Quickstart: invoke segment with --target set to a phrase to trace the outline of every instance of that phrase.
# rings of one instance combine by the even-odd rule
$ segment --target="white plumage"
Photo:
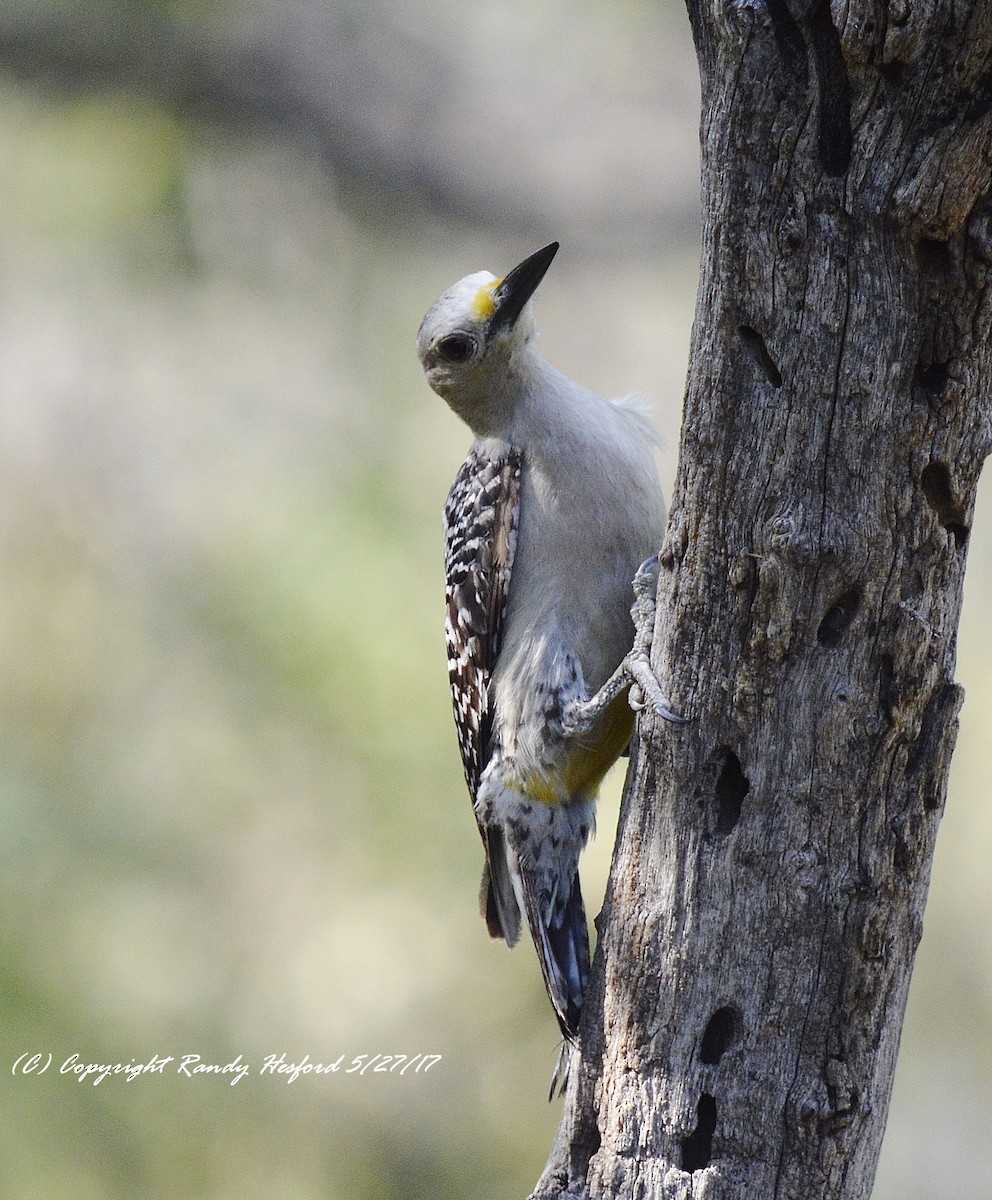
[[[605,400],[563,376],[539,354],[530,299],[558,248],[553,242],[499,280],[485,271],[467,276],[445,292],[427,312],[418,335],[418,352],[430,385],[470,427],[477,438],[452,487],[446,507],[447,638],[454,710],[466,778],[487,856],[482,902],[491,934],[515,944],[523,914],[538,953],[550,999],[566,1038],[575,1038],[588,969],[588,936],[577,872],[578,858],[593,826],[595,798],[602,777],[628,743],[633,723],[621,669],[634,641],[630,584],[639,565],[661,547],[666,512],[652,454],[653,431],[632,404]],[[662,715],[673,716],[651,679],[652,698]]]

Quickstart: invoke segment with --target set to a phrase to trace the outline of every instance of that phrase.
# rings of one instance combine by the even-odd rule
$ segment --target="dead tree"
[[[976,483],[990,444],[992,201],[992,4],[969,0],[688,0],[702,80],[702,264],[673,511],[664,547],[653,663],[675,702],[692,720],[681,729],[642,719],[634,750],[575,1071],[556,1145],[534,1197],[703,1198],[710,1200],[867,1200],[874,1179],[962,694],[954,679],[955,645]]]

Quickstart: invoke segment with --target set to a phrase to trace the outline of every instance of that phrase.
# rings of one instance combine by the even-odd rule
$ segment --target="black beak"
[[[495,306],[490,322],[491,330],[512,328],[522,311],[542,280],[559,248],[559,242],[553,242],[527,258],[507,274],[494,289],[492,296]]]

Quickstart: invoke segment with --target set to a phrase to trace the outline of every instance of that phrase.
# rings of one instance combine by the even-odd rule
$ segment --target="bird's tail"
[[[536,949],[546,988],[564,1037],[572,1042],[576,1035],[589,969],[589,944],[585,913],[577,869],[578,855],[583,842],[564,838],[556,863],[534,862],[532,851],[514,845],[514,838],[497,825],[486,829],[487,865],[483,876],[482,907],[491,936],[504,938],[512,948],[518,938],[522,911]]]
[[[589,944],[585,913],[578,874],[575,870],[570,881],[559,879],[557,896],[549,903],[533,886],[534,880],[523,873],[524,911],[537,952],[547,991],[564,1037],[571,1042],[577,1035],[582,1003],[589,972]]]
[[[520,908],[517,897],[518,889],[515,885],[513,876],[516,871],[516,857],[507,845],[501,827],[497,825],[489,825],[484,832],[486,856],[480,892],[480,905],[490,936],[495,939],[503,938],[512,949],[519,939],[520,927]]]

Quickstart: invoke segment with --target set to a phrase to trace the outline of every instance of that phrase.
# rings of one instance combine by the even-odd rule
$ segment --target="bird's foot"
[[[585,701],[576,701],[569,705],[562,718],[566,736],[580,736],[587,733],[625,688],[629,688],[628,700],[632,709],[639,711],[649,707],[660,717],[675,724],[685,723],[686,719],[676,713],[661,687],[650,664],[650,650],[653,637],[658,564],[658,556],[653,556],[640,566],[633,581],[635,600],[631,613],[636,628],[632,649],[614,673],[592,698]]]
[[[630,681],[629,702],[632,709],[639,711],[649,707],[660,717],[674,724],[684,724],[686,719],[676,713],[660,685],[650,663],[650,654],[654,631],[659,558],[656,554],[641,564],[633,580],[635,600],[631,613],[635,628],[634,643],[622,666]]]
[[[676,713],[673,709],[670,701],[659,684],[646,653],[632,652],[625,660],[624,666],[630,677],[631,681],[628,699],[631,707],[635,712],[650,707],[656,715],[671,723],[684,724],[689,719]]]

